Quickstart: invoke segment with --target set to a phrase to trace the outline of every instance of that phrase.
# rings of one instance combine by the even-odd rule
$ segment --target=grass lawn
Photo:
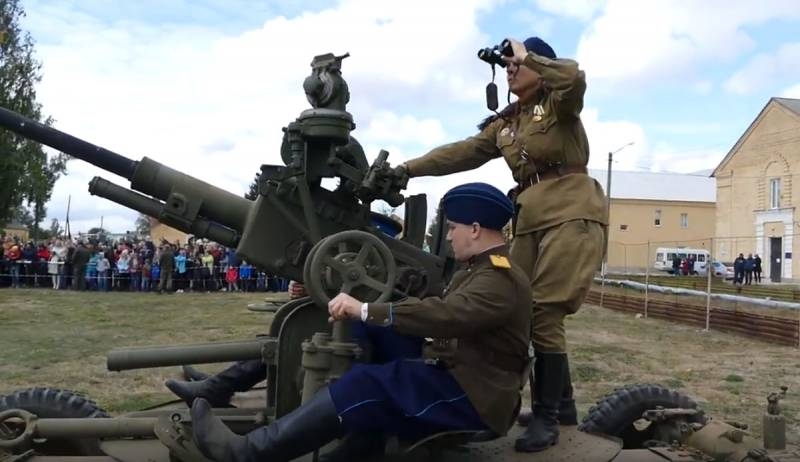
[[[256,334],[266,333],[272,315],[249,311],[246,304],[263,301],[268,293],[157,294],[81,293],[62,291],[5,289],[0,292],[0,394],[35,386],[48,386],[69,389],[87,394],[106,410],[115,413],[139,409],[174,398],[163,385],[165,379],[179,375],[179,367],[109,373],[105,367],[105,353],[116,347],[252,339]],[[637,319],[629,315],[587,305],[568,320],[571,367],[581,416],[585,414],[592,403],[616,387],[630,383],[658,383],[681,390],[693,397],[714,417],[749,423],[753,433],[759,436],[768,393],[785,384],[789,389],[783,408],[788,420],[789,441],[800,442],[800,397],[800,351],[795,348],[771,345],[727,334],[697,331],[693,328],[654,319]],[[220,369],[224,365],[217,364],[200,367],[208,372]],[[272,294],[270,298],[285,299],[285,294]]]

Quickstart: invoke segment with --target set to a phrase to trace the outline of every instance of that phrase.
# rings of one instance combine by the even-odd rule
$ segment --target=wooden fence
[[[711,306],[709,314],[708,323],[709,329],[738,334],[776,344],[800,347],[800,320],[781,317],[730,310]],[[650,299],[647,305],[647,316],[683,323],[705,329],[707,319],[705,306],[674,301],[654,300]],[[603,307],[619,311],[645,314],[645,309],[644,297],[606,293],[603,296]],[[600,304],[600,291],[592,288],[587,297],[587,303]]]

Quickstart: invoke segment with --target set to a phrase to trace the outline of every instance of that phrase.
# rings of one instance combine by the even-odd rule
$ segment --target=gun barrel
[[[262,359],[262,350],[266,344],[277,342],[275,338],[265,337],[259,339],[247,341],[224,342],[182,345],[156,346],[122,348],[111,350],[107,355],[107,370],[116,371],[193,364],[200,364],[258,359]]]
[[[16,112],[0,107],[0,126],[16,133],[24,137],[51,147],[71,156],[83,160],[103,169],[130,180],[137,166],[138,162],[116,153],[90,143],[26,117]]]
[[[139,162],[131,180],[132,189],[170,203],[177,201],[191,208],[193,203],[198,206],[197,213],[214,221],[239,232],[243,231],[252,202],[239,195],[234,194],[164,165],[145,156]],[[177,193],[178,197],[172,197],[173,193]]]
[[[158,200],[150,198],[110,182],[100,177],[94,177],[89,184],[90,193],[107,199],[131,209],[138,211],[146,215],[156,218],[163,223],[185,232],[190,233],[197,237],[208,238],[214,241],[233,248],[238,244],[239,236],[238,232],[214,222],[199,217],[191,221],[181,220],[164,213],[164,204]]]

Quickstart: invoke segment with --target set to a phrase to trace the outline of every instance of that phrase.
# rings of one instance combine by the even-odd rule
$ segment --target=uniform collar
[[[472,267],[489,261],[491,255],[498,255],[506,257],[510,256],[509,255],[509,250],[507,244],[500,244],[500,245],[492,247],[486,250],[481,253],[477,254],[470,258],[467,262],[468,267]]]
[[[534,96],[532,99],[524,104],[519,104],[517,107],[517,114],[526,114],[530,115],[533,114],[534,108],[538,105],[544,104],[543,103],[546,93],[544,89],[540,89]]]

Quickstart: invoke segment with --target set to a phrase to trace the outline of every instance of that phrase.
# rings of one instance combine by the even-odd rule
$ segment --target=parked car
[[[727,266],[721,262],[716,260],[712,262],[712,277],[724,278],[724,280],[733,280],[734,276],[734,272],[732,267]],[[703,266],[698,268],[698,275],[703,276],[707,276],[705,265],[701,265]]]

